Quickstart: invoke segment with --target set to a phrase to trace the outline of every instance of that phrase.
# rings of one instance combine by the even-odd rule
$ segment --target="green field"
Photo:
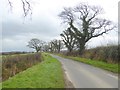
[[[118,67],[118,64],[112,64],[101,61],[97,60],[93,60],[79,57],[67,56],[60,54],[57,55],[61,56],[65,58],[68,58],[74,60],[79,61],[83,63],[84,63],[97,67],[110,71],[116,73],[120,72],[120,67]],[[119,68],[119,69],[118,70],[118,68]]]
[[[34,67],[29,68],[26,70],[22,72],[21,72],[13,77],[10,78],[2,83],[2,87],[5,88],[64,88],[65,86],[63,73],[60,62],[58,61],[54,58],[47,54],[42,54],[44,61],[40,62],[42,63],[37,63],[39,64],[32,66]]]

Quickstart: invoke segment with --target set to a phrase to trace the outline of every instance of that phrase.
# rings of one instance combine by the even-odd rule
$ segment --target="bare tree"
[[[67,28],[67,30],[63,31],[63,33],[59,35],[61,36],[63,41],[69,52],[72,52],[75,46],[76,42],[76,40],[72,34],[71,28]]]
[[[36,38],[34,38],[29,41],[27,46],[30,48],[32,48],[36,50],[36,52],[37,52],[41,51],[44,43],[43,41]]]
[[[31,15],[32,15],[32,11],[30,1],[26,0],[21,0],[23,10],[24,14],[24,18],[25,17],[30,14]],[[11,0],[8,0],[9,5],[12,11],[13,5],[13,4]]]
[[[62,41],[63,40],[58,40],[58,53],[63,49],[64,45]]]
[[[60,13],[59,17],[60,17],[65,21],[63,22],[68,23],[69,27],[73,28],[72,29],[72,34],[76,39],[78,44],[77,44],[79,48],[79,54],[82,54],[84,51],[86,43],[91,39],[95,37],[101,36],[102,35],[106,33],[111,30],[114,30],[115,26],[111,21],[104,19],[102,19],[98,16],[101,14],[102,10],[103,9],[97,6],[92,6],[85,4],[79,4],[81,5],[74,7],[76,8],[69,9],[71,8],[66,8]]]
[[[50,48],[50,47],[49,43],[45,42],[42,49],[44,50],[42,51],[48,52]]]
[[[52,42],[52,41],[48,43],[49,48],[50,52],[54,52],[55,50],[54,51],[54,46]]]
[[[58,40],[56,39],[52,41],[53,47],[54,47],[54,51],[59,53],[63,47],[63,44],[61,40]]]
[[[49,50],[49,44],[48,46],[47,44],[43,46],[43,51],[48,52]]]
[[[58,52],[59,53],[63,47],[63,44],[61,40],[54,39],[54,41],[53,39],[50,43],[49,41],[49,48],[51,52]]]

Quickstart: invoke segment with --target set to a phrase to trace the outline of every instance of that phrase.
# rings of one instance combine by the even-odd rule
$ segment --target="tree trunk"
[[[37,54],[39,51],[40,50],[36,50]]]
[[[39,51],[37,47],[35,47],[36,52],[38,53],[38,51]]]
[[[85,48],[85,43],[84,42],[80,42],[79,51],[79,55],[83,55]]]
[[[71,52],[72,51],[70,47],[67,47],[68,52]]]

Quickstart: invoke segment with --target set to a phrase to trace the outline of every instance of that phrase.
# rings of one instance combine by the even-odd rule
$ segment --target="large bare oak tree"
[[[101,18],[100,14],[101,14],[103,9],[101,7],[95,6],[91,6],[87,4],[78,4],[80,5],[73,7],[75,8],[64,8],[64,10],[59,14],[59,18],[60,16],[64,22],[68,24],[71,29],[72,27],[71,32],[72,30],[72,35],[74,36],[77,41],[77,45],[79,49],[79,53],[80,55],[83,54],[84,50],[85,50],[85,46],[88,41],[93,38],[96,37],[100,36],[108,32],[109,31],[114,30],[114,29],[116,26],[110,21],[103,18]]]

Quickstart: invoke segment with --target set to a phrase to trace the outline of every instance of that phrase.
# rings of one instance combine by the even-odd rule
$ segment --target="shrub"
[[[92,60],[94,60],[92,59],[97,60],[109,63],[116,63],[120,62],[119,60],[119,56],[120,57],[118,52],[120,52],[120,47],[119,45],[119,49],[117,45],[111,45],[107,46],[100,46],[95,48],[87,49],[85,50],[82,56],[79,57],[87,58]],[[79,56],[79,55],[78,51],[74,51],[70,53],[68,52],[62,52],[62,54],[69,56]]]
[[[2,81],[3,81],[9,78],[10,77],[11,77],[20,72],[34,65],[34,64],[38,64],[36,63],[41,62],[41,54],[40,53],[36,53],[34,54],[30,54],[16,55],[11,55],[3,56],[2,59]]]
[[[114,45],[112,46],[105,46],[97,47],[92,49],[86,50],[84,54],[83,53],[83,57],[87,58],[94,59],[106,62],[111,63],[118,63],[119,58],[118,57],[118,46],[116,45],[117,46]]]

